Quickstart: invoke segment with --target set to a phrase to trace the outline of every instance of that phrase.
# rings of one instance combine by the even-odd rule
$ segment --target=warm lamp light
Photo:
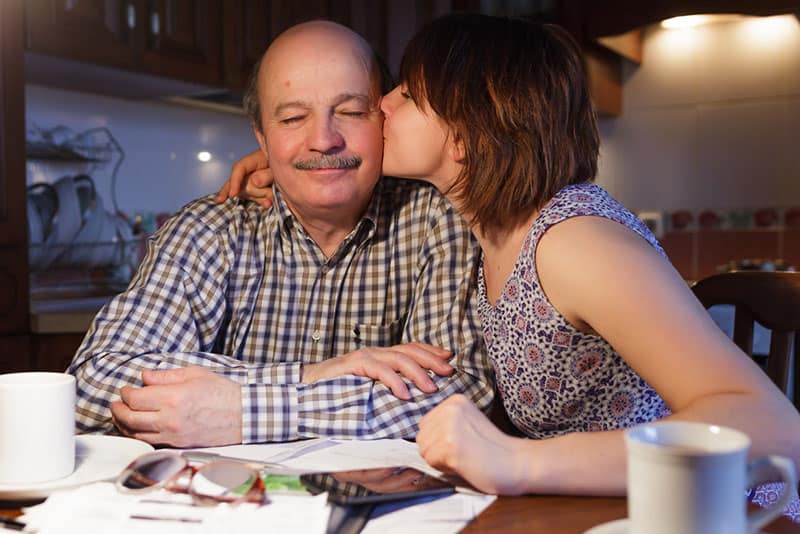
[[[661,22],[661,26],[666,29],[678,29],[694,27],[713,23],[724,22],[728,22],[743,18],[743,15],[733,14],[701,14],[697,15],[691,15],[674,17]]]

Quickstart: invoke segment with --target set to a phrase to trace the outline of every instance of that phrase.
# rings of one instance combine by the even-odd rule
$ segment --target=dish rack
[[[106,242],[55,244],[49,246],[49,252],[55,254],[56,258],[47,269],[30,271],[30,292],[32,300],[40,300],[110,295],[124,291],[145,255],[147,235],[141,234],[129,239]],[[43,245],[31,245],[30,254],[44,251],[37,251]],[[97,262],[96,258],[111,258],[111,261]]]

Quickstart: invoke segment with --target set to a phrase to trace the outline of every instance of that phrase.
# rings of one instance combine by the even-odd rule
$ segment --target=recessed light
[[[212,159],[212,155],[210,152],[206,151],[201,151],[197,153],[197,159],[202,162],[207,162],[211,160]]]

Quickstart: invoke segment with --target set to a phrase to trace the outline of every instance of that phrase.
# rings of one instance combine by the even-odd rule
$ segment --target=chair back
[[[691,289],[706,308],[719,304],[729,304],[735,307],[733,342],[749,355],[753,357],[753,329],[755,320],[771,331],[770,346],[765,368],[766,373],[785,394],[789,394],[790,369],[793,364],[793,400],[795,407],[800,408],[800,272],[734,271],[708,277],[697,282]]]

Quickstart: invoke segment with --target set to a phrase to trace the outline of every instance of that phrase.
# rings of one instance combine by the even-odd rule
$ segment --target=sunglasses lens
[[[203,467],[195,474],[191,481],[190,492],[197,497],[218,500],[235,501],[251,497],[253,492],[260,489],[261,483],[259,473],[254,469],[245,465],[232,462],[215,462]]]
[[[119,485],[129,490],[138,490],[161,484],[170,480],[183,470],[187,465],[185,459],[172,453],[166,452],[158,452],[143,456],[134,461],[122,474],[118,482]]]

